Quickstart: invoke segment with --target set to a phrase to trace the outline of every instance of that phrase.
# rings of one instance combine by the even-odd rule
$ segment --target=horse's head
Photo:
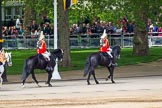
[[[120,58],[121,48],[119,45],[118,46],[114,46],[112,49],[112,53],[113,53],[115,58],[118,59]]]
[[[12,66],[12,61],[11,52],[5,52],[5,55],[7,66]]]
[[[59,61],[62,61],[64,52],[63,49],[56,49],[52,52],[55,56],[56,54],[56,58],[57,57]]]

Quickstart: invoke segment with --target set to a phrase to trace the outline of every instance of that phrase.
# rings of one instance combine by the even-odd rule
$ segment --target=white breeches
[[[110,48],[108,48],[108,52],[109,50],[111,54],[112,50],[111,48]]]
[[[113,49],[109,48],[107,53],[109,54],[111,58],[113,58],[112,53],[111,55],[112,50]]]
[[[110,51],[106,52],[108,53],[108,56],[109,54],[112,59],[113,57]]]
[[[41,54],[50,61],[50,57],[49,56],[51,55],[49,51],[48,53],[47,51]]]

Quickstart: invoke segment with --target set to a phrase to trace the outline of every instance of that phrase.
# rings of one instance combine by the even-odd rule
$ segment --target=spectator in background
[[[158,26],[157,21],[154,25],[153,29],[154,35],[154,36],[158,36],[158,32],[157,34],[158,30],[158,28],[157,24]]]
[[[87,28],[85,23],[82,24],[81,33],[86,34],[87,32]]]
[[[133,22],[130,21],[128,24],[127,29],[128,34],[129,33],[133,33],[134,31],[134,27]]]
[[[121,22],[122,22],[122,32],[126,33],[127,31],[127,19],[128,18],[124,17]]]
[[[3,37],[7,36],[9,31],[7,27],[8,26],[3,26],[2,29],[2,35]]]
[[[24,34],[24,30],[22,25],[21,25],[19,30],[18,33],[19,35],[23,36]]]
[[[77,34],[78,33],[77,28],[77,24],[73,24],[71,29],[73,34]]]
[[[117,33],[121,33],[122,32],[122,28],[118,25],[120,24],[116,24],[115,31]]]
[[[38,25],[37,25],[35,20],[32,20],[32,22],[30,26],[30,30],[32,31],[33,29],[34,32],[37,31],[38,27]]]
[[[16,38],[18,35],[18,29],[17,31],[16,26],[12,26],[12,28],[11,26],[8,33],[11,37],[12,38]]]
[[[43,32],[44,35],[49,35],[50,34],[50,30],[49,23],[47,21],[45,25],[44,23]]]
[[[158,36],[162,36],[162,27],[159,27],[157,31],[159,32],[158,35]]]
[[[90,24],[88,22],[86,26],[87,30],[87,34],[92,34]]]
[[[16,20],[16,29],[19,30],[20,28],[21,23],[20,18],[19,14]]]
[[[153,31],[154,29],[154,25],[152,23],[149,27],[149,32],[155,32]]]
[[[33,38],[37,37],[37,30],[32,29],[31,32],[31,37]]]
[[[153,36],[156,35],[152,32],[154,32],[154,25],[152,23],[149,27],[149,35]]]
[[[158,31],[158,27],[156,23],[155,25],[154,23],[153,32],[157,32]]]
[[[91,27],[91,31],[92,33],[96,33],[97,24],[98,23],[94,21]]]
[[[31,37],[37,37],[37,33],[38,25],[37,25],[35,20],[32,20],[32,22],[29,28],[31,32]]]
[[[114,29],[112,22],[108,22],[108,25],[106,27],[106,32],[109,33],[113,33],[114,32],[113,28]]]
[[[53,35],[54,34],[54,30],[53,25],[50,25],[50,28],[49,35]]]
[[[103,33],[104,29],[101,25],[100,21],[99,23],[98,21],[96,28],[95,27],[96,33]]]

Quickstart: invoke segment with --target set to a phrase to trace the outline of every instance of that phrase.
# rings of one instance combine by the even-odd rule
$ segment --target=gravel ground
[[[97,69],[96,71],[96,75],[100,83],[99,85],[95,85],[94,80],[91,80],[92,85],[87,85],[86,80],[83,76],[83,70],[78,71],[60,72],[62,80],[53,80],[52,83],[53,87],[48,87],[44,83],[47,78],[47,74],[37,74],[36,76],[39,81],[41,81],[40,84],[43,87],[37,87],[32,80],[30,76],[28,79],[25,88],[21,88],[20,79],[21,75],[8,75],[8,82],[1,86],[0,91],[0,108],[59,108],[116,108],[129,108],[127,107],[136,108],[162,108],[162,71],[162,61],[161,60],[146,64],[133,65],[127,66],[117,67],[115,70],[114,79],[116,82],[116,84],[113,84],[109,81],[105,81],[104,79],[107,75],[107,71],[105,68]]]

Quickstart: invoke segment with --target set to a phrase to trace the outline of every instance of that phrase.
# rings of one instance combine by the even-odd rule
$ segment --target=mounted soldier
[[[108,56],[110,56],[111,60],[112,60],[112,64],[113,66],[117,66],[117,62],[116,64],[113,56],[112,53],[111,55],[112,49],[110,47],[109,42],[107,38],[106,28],[105,30],[104,28],[104,31],[101,37],[100,38],[100,52],[102,52]]]
[[[45,59],[45,60],[47,63],[46,69],[49,71],[53,70],[52,66],[51,68],[50,58],[50,54],[51,56],[50,52],[47,51],[45,39],[43,32],[44,31],[41,31],[39,39],[37,43],[37,54],[42,54]]]

